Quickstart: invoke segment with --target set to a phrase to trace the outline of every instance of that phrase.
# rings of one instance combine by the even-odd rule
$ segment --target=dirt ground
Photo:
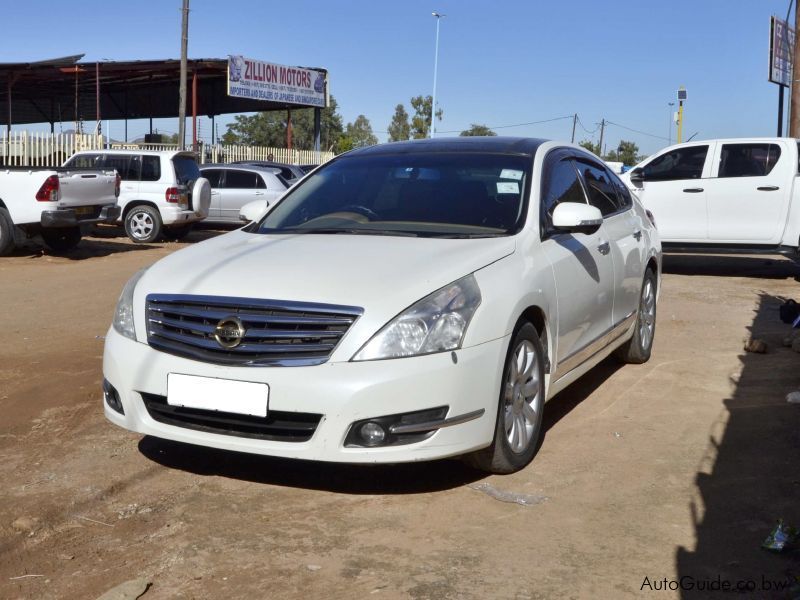
[[[485,477],[454,460],[385,467],[357,467],[279,460],[192,447],[133,434],[111,425],[103,418],[100,391],[103,341],[119,291],[131,273],[186,245],[175,243],[135,246],[109,229],[101,235],[86,239],[71,258],[51,256],[30,244],[0,264],[0,598],[94,598],[128,580],[144,578],[147,600],[169,598],[612,598],[651,594],[666,585],[659,597],[694,597],[702,585],[753,585],[746,597],[796,597],[798,592],[774,590],[800,574],[800,553],[769,553],[759,547],[779,517],[800,526],[799,405],[787,404],[786,393],[800,389],[800,356],[780,344],[790,328],[779,321],[777,308],[784,296],[800,299],[800,268],[783,258],[667,257],[653,357],[646,365],[621,367],[609,359],[546,405],[544,443],[532,464],[515,475]],[[768,354],[744,354],[742,340],[751,334],[768,342]],[[530,495],[538,502],[526,505],[498,501],[491,491]],[[192,232],[188,244],[217,233]],[[694,590],[670,590],[680,579]]]

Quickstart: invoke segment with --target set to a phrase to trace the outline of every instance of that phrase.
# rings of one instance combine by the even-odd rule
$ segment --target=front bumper
[[[352,463],[390,463],[437,459],[461,454],[487,446],[493,440],[502,369],[509,341],[507,337],[457,351],[456,363],[449,352],[412,358],[354,363],[342,362],[306,367],[230,367],[204,363],[166,354],[124,337],[111,328],[106,337],[103,368],[105,378],[118,392],[125,414],[114,411],[104,402],[105,415],[113,423],[129,430],[165,439],[228,450],[291,458]],[[321,414],[318,425],[308,441],[276,441],[201,431],[154,420],[145,404],[145,399],[166,396],[169,372],[269,384],[269,412]],[[440,429],[423,441],[403,445],[367,448],[344,446],[345,438],[353,422],[380,416],[424,410],[448,405],[447,419],[484,411],[479,417]]]
[[[104,223],[113,223],[119,219],[121,212],[120,206],[115,205],[108,205],[100,207],[90,207],[92,210],[86,214],[79,214],[79,209],[70,208],[64,209],[46,210],[41,213],[41,223],[42,227],[50,228],[57,227],[71,227],[85,224]]]

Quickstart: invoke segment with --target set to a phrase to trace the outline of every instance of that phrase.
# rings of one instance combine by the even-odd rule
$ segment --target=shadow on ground
[[[258,483],[329,491],[350,494],[411,494],[441,491],[458,487],[484,479],[487,475],[470,467],[457,459],[389,465],[353,465],[278,458],[213,449],[146,436],[139,442],[139,450],[148,459],[167,467],[205,476],[215,475]],[[621,365],[613,359],[607,359],[574,384],[547,403],[543,419],[544,434],[540,440],[541,445],[548,431],[606,381]]]
[[[762,279],[794,279],[800,281],[800,264],[789,259],[780,257],[730,256],[722,256],[671,254],[665,254],[663,261],[663,273],[694,276],[752,277]]]
[[[357,495],[404,494],[426,493],[451,489],[483,479],[485,474],[474,470],[458,460],[447,460],[389,465],[353,465],[278,458],[219,450],[175,442],[146,436],[139,443],[139,450],[145,457],[164,466],[204,476],[222,476],[257,483],[318,490]]]
[[[786,403],[786,394],[800,387],[800,355],[782,346],[781,342],[791,329],[779,320],[778,311],[782,299],[761,293],[750,330],[751,335],[769,343],[768,354],[741,354],[742,369],[737,381],[732,375],[735,391],[724,403],[725,407],[710,433],[708,449],[696,477],[697,493],[690,505],[696,533],[696,548],[680,548],[676,551],[676,572],[688,582],[715,581],[730,582],[734,590],[743,584],[747,597],[782,598],[797,597],[798,592],[780,591],[775,587],[795,583],[795,577],[800,575],[800,551],[771,553],[760,547],[779,517],[796,526],[800,525],[800,406]],[[696,588],[681,590],[684,598],[707,597],[708,591],[699,592]]]
[[[29,241],[22,245],[16,247],[10,256],[34,259],[45,257],[55,257],[68,260],[83,260],[115,254],[134,251],[140,251],[157,248],[157,246],[145,244],[129,244],[89,238],[84,238],[75,249],[64,252],[55,252],[33,241]]]

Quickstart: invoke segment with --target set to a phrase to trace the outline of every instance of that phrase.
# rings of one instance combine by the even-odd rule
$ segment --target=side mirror
[[[599,209],[593,206],[586,204],[574,202],[562,202],[556,206],[552,216],[552,223],[555,229],[572,233],[594,234],[599,229],[603,221],[602,215]]]
[[[644,172],[642,168],[638,167],[631,170],[630,175],[630,179],[633,184],[637,187],[641,187],[644,180]]]
[[[265,200],[257,200],[245,204],[240,210],[239,219],[244,222],[250,222],[260,220],[261,217],[265,215],[269,207],[269,202]]]

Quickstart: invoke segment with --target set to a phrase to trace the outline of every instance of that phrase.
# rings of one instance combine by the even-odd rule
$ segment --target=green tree
[[[621,140],[616,150],[609,152],[605,160],[614,161],[619,161],[626,165],[631,166],[637,163],[639,158],[639,148],[634,142],[630,141]]]
[[[233,124],[229,124],[226,132],[222,137],[222,143],[261,146],[286,147],[287,111],[266,111],[252,115],[237,115]],[[314,149],[314,109],[313,108],[291,110],[292,126],[292,146],[301,149]],[[331,95],[329,107],[322,109],[321,120],[321,148],[325,150],[336,148],[343,133],[342,117],[337,113],[338,105],[335,98]]]
[[[351,140],[353,148],[358,148],[378,144],[378,139],[373,133],[370,122],[367,117],[362,114],[356,118],[354,122],[346,125],[344,137]]]
[[[578,144],[583,148],[599,156],[600,156],[600,152],[599,143],[595,144],[590,140],[583,140]]]
[[[389,142],[404,141],[410,139],[411,132],[408,113],[406,111],[403,104],[398,104],[395,108],[395,112],[391,122],[388,128],[389,138]]]
[[[463,136],[497,136],[497,134],[487,126],[482,124],[475,124],[473,123],[469,129],[463,131],[458,135]]]
[[[410,103],[415,112],[411,120],[411,136],[415,139],[423,139],[429,137],[429,133],[431,125],[432,99],[431,95],[423,97],[422,95],[411,98]],[[436,113],[436,118],[441,121],[443,112],[440,108]]]

